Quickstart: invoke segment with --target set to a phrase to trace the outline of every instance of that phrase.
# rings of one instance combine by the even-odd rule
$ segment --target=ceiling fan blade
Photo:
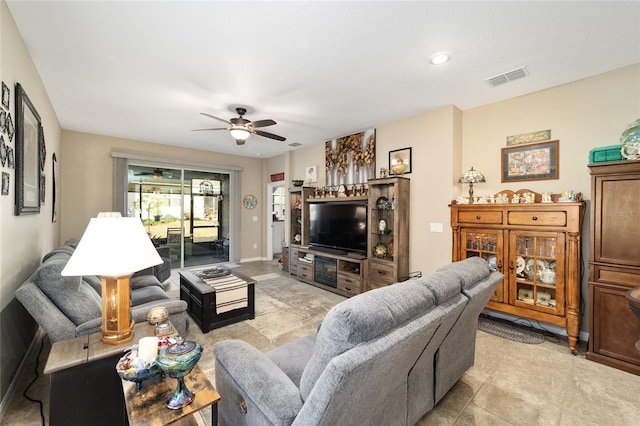
[[[203,129],[193,129],[190,131],[204,131],[221,130],[228,130],[228,128],[205,128]]]
[[[269,126],[277,124],[274,120],[268,119],[264,120],[260,120],[251,122],[251,126],[255,128]]]
[[[229,124],[231,124],[228,120],[214,116],[210,114],[204,113],[202,113],[200,114],[210,118],[223,122]]]
[[[286,139],[284,137],[270,133],[259,130],[253,130],[252,133],[268,138],[280,141],[285,141]]]

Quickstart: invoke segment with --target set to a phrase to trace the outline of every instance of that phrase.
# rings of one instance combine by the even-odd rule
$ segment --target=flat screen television
[[[338,253],[347,252],[367,253],[367,205],[362,203],[339,202],[341,203],[313,203],[309,205],[310,230],[310,245],[319,249],[327,249]]]

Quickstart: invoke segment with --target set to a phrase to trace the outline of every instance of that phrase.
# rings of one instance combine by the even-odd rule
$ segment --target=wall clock
[[[255,208],[257,205],[257,200],[256,196],[252,194],[249,194],[244,197],[243,202],[244,207],[251,210]]]

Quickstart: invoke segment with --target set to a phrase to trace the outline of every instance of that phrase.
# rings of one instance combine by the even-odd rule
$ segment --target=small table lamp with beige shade
[[[133,273],[162,263],[162,260],[146,232],[139,218],[123,218],[119,212],[99,213],[96,218],[92,218],[77,247],[62,272],[62,276],[101,275],[102,310],[101,341],[107,344],[120,344],[132,341],[134,322],[131,318],[130,307],[130,279]]]

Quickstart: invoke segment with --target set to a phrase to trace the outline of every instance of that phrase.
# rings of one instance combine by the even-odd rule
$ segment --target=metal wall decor
[[[8,86],[3,82],[2,83],[2,105],[5,109],[9,109],[10,103],[10,90]]]
[[[7,162],[7,151],[4,138],[1,134],[0,137],[0,164],[3,168]]]
[[[40,212],[40,189],[41,182],[40,167],[42,132],[41,119],[37,111],[21,85],[16,83],[16,166],[15,181],[16,189],[15,214],[19,215]]]
[[[1,195],[8,195],[9,193],[10,178],[10,174],[6,172],[2,172],[2,180]]]
[[[257,198],[256,196],[252,194],[247,194],[243,199],[243,203],[244,207],[250,210],[255,209],[257,206]]]
[[[364,131],[325,142],[325,159],[326,181],[327,185],[332,186],[343,184],[365,183],[370,179],[375,178],[375,128]]]

